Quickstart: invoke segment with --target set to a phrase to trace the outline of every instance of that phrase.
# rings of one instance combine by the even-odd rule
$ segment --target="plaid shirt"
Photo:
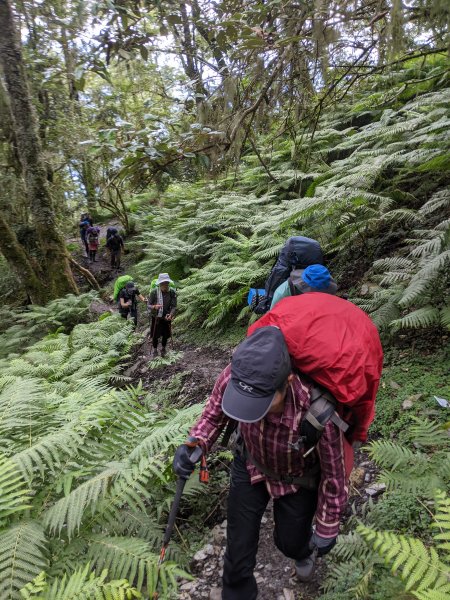
[[[330,420],[326,426],[316,450],[304,459],[299,451],[291,448],[290,444],[298,439],[300,423],[310,404],[309,387],[296,375],[288,390],[283,413],[277,414],[271,413],[256,423],[240,423],[240,430],[247,449],[257,462],[280,475],[290,475],[297,476],[308,475],[308,471],[319,461],[321,472],[316,513],[316,533],[326,538],[333,538],[338,534],[340,517],[346,505],[348,492],[344,461],[344,442],[342,433]],[[228,418],[222,411],[222,397],[231,375],[231,365],[228,365],[219,376],[209,399],[199,420],[190,431],[190,435],[199,438],[204,452],[208,452],[228,422]],[[264,481],[270,496],[275,499],[297,491],[300,486],[273,480],[261,473],[251,462],[247,461],[247,468],[252,485]]]

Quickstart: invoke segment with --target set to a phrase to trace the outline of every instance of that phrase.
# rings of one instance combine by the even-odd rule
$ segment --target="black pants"
[[[152,316],[150,325],[151,329],[152,340],[153,348],[157,349],[159,339],[161,336],[162,340],[162,347],[165,348],[168,340],[171,336],[171,322],[166,319],[167,318],[161,317],[162,318]]]
[[[230,492],[228,498],[227,525],[227,545],[224,560],[223,585],[222,600],[255,600],[257,596],[257,585],[253,572],[255,567],[261,520],[270,498],[264,483],[252,485],[244,462],[241,458],[235,457],[232,467]],[[311,527],[317,504],[317,491],[300,489],[297,493],[284,496],[273,501],[275,526],[274,533],[274,540],[277,547],[288,558],[300,560],[310,555],[309,542],[311,535]]]
[[[93,262],[97,261],[96,260],[96,254],[97,250],[89,250],[89,260]]]
[[[127,319],[129,314],[131,319],[133,319],[135,327],[137,327],[138,317],[137,306],[135,307],[121,307],[119,311],[120,314],[122,318]]]
[[[114,268],[118,268],[120,267],[121,257],[121,251],[120,249],[116,251],[111,251],[111,267]]]
[[[87,258],[89,256],[89,252],[88,243],[85,237],[81,237],[82,242],[84,246]]]

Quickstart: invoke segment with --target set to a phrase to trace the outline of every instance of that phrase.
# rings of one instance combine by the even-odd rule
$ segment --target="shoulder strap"
[[[295,296],[299,294],[299,292],[296,287],[291,277],[289,277],[287,281],[289,286],[291,296]]]
[[[225,430],[219,445],[226,448],[227,447],[229,442],[232,435],[236,430],[238,426],[238,422],[236,420],[230,419]]]

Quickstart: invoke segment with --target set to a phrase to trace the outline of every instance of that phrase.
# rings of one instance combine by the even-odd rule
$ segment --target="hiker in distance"
[[[288,297],[310,292],[320,292],[335,295],[337,291],[337,285],[327,268],[320,264],[314,264],[302,269],[296,269],[292,270],[288,279],[279,285],[276,289],[274,293],[270,308],[272,309],[282,298]]]
[[[257,584],[254,575],[261,520],[270,498],[273,502],[275,544],[284,555],[294,560],[299,581],[308,581],[314,573],[316,557],[326,555],[335,546],[340,520],[348,498],[348,479],[352,465],[353,453],[351,444],[367,439],[367,429],[373,419],[375,399],[382,368],[382,348],[376,328],[365,313],[350,302],[328,294],[308,293],[280,300],[276,307],[249,327],[248,336],[235,350],[231,362],[219,376],[201,416],[190,432],[187,442],[176,449],[173,466],[176,475],[187,480],[194,467],[190,459],[192,448],[199,444],[205,457],[224,428],[229,431],[230,419],[238,422],[238,440],[235,445],[227,512],[227,546],[224,559],[222,600],[256,600]]]
[[[89,226],[86,231],[86,241],[88,246],[89,258],[89,262],[96,262],[96,254],[98,250],[99,246],[99,242],[100,228],[96,226]]]
[[[135,328],[137,326],[138,318],[138,307],[137,300],[146,301],[140,292],[136,287],[134,281],[129,281],[121,291],[118,296],[119,304],[119,312],[122,318],[127,319],[129,315],[134,321]]]
[[[86,236],[88,228],[91,226],[86,214],[82,214],[81,217],[79,224],[79,229],[81,241],[85,251],[86,257],[90,256],[89,255],[89,250],[87,241]]]
[[[107,237],[106,246],[110,252],[111,263],[111,268],[114,269],[114,268],[119,269],[120,267],[122,250],[124,250],[124,244],[123,239],[115,228],[110,228],[107,232]]]
[[[173,282],[168,273],[160,273],[155,283],[155,287],[150,293],[148,301],[148,309],[151,315],[150,332],[153,348],[153,357],[158,356],[158,348],[159,338],[161,338],[161,356],[164,357],[167,351],[166,347],[168,339],[171,338],[172,333],[171,329],[172,321],[175,316],[177,304],[176,290],[170,287]]]

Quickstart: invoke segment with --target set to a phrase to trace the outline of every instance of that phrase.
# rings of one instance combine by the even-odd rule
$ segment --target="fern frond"
[[[139,599],[143,596],[125,580],[107,581],[107,571],[103,571],[99,577],[92,571],[89,563],[83,568],[77,569],[74,573],[69,576],[65,575],[62,579],[57,579],[51,584],[46,582],[45,573],[42,573],[30,583],[25,586],[21,591],[22,598],[26,600],[65,600],[85,599],[106,600],[131,600],[134,598]]]
[[[46,557],[47,551],[47,541],[43,529],[40,524],[34,521],[25,520],[0,532],[0,598],[20,599],[20,589],[28,582],[35,577],[42,571],[46,569],[48,562]]]
[[[5,519],[9,516],[20,511],[30,508],[30,495],[24,479],[14,463],[4,457],[0,453],[0,528],[4,523]]]

